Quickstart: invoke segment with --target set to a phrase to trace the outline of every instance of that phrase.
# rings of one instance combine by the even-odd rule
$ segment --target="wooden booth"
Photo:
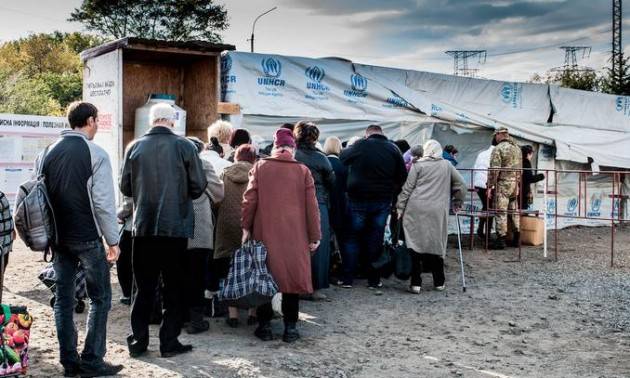
[[[119,169],[125,147],[134,137],[135,110],[145,104],[151,93],[164,93],[174,95],[176,104],[187,111],[186,134],[207,140],[206,128],[219,117],[220,87],[220,55],[222,51],[235,49],[234,45],[218,44],[200,41],[182,42],[162,41],[127,37],[81,52],[81,58],[84,63],[83,86],[83,99],[96,105],[99,110],[99,131],[94,141],[107,150],[110,155],[115,172]]]

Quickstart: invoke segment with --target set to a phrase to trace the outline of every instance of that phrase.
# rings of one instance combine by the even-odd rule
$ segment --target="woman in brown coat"
[[[221,176],[224,183],[224,200],[217,204],[218,210],[214,256],[212,267],[214,273],[218,279],[225,279],[228,275],[230,263],[234,252],[241,246],[242,234],[241,223],[241,206],[243,198],[249,179],[249,172],[256,160],[256,152],[253,146],[249,144],[243,144],[236,149],[234,154],[235,164],[225,168]],[[234,307],[228,307],[229,314],[226,323],[233,328],[238,327],[238,309]],[[251,308],[247,324],[252,325],[256,323],[255,308]]]
[[[300,338],[296,326],[299,310],[299,295],[312,293],[310,253],[316,251],[321,239],[320,219],[313,178],[308,168],[294,159],[295,147],[295,140],[290,130],[278,129],[274,136],[274,146],[271,156],[256,163],[250,173],[250,180],[242,203],[242,215],[243,241],[251,238],[264,244],[268,250],[267,265],[283,296],[282,305],[285,327],[283,338],[284,342],[292,342]],[[270,323],[273,313],[271,303],[258,307],[257,314],[259,325],[254,334],[262,340],[267,341],[273,339]]]

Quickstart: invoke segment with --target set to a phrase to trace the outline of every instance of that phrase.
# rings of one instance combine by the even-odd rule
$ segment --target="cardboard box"
[[[532,216],[521,216],[520,221],[520,227],[521,243],[524,245],[538,246],[543,244],[544,238],[544,219]]]

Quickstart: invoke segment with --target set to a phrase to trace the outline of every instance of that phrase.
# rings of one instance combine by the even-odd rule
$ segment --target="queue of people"
[[[315,123],[302,121],[283,125],[274,134],[273,144],[263,149],[256,148],[247,129],[233,129],[226,121],[217,121],[208,128],[208,144],[196,138],[177,136],[173,131],[175,111],[169,104],[155,104],[150,111],[151,129],[127,146],[118,187],[123,196],[120,208],[116,211],[112,171],[107,153],[91,141],[98,130],[98,109],[87,102],[75,102],[68,107],[68,119],[72,129],[62,132],[61,138],[38,156],[57,222],[59,242],[54,247],[54,268],[57,275],[55,318],[65,376],[116,375],[124,366],[105,363],[106,323],[111,304],[109,265],[115,262],[123,295],[120,302],[131,306],[130,329],[127,343],[130,357],[144,356],[149,347],[149,324],[154,323],[156,302],[160,318],[159,351],[164,358],[192,351],[193,346],[178,341],[182,329],[191,334],[208,331],[206,300],[213,300],[228,272],[236,249],[251,239],[263,243],[267,251],[267,266],[282,295],[282,311],[285,327],[282,339],[292,343],[300,337],[297,327],[300,299],[325,300],[331,277],[331,245],[341,250],[342,262],[334,283],[343,288],[352,288],[358,275],[366,276],[369,289],[378,290],[383,286],[379,270],[372,265],[382,253],[387,223],[399,226],[413,260],[409,292],[419,294],[422,289],[422,267],[431,272],[435,290],[445,289],[444,259],[447,245],[449,210],[460,208],[468,187],[455,168],[457,149],[451,145],[444,149],[435,139],[413,147],[403,140],[391,142],[377,125],[368,126],[363,136],[343,144],[339,138],[329,136],[322,147],[317,145],[321,132]],[[509,136],[506,129],[499,128],[493,138],[493,146],[479,155],[476,165],[488,176],[475,176],[475,185],[484,205],[493,197],[499,206],[512,209],[517,205],[519,167],[531,159],[531,146],[521,151]],[[88,294],[91,300],[85,344],[80,355],[77,350],[77,335],[73,320],[74,279],[79,263],[86,272]],[[263,341],[274,339],[270,324],[274,311],[270,302],[248,309],[247,325],[257,325],[254,334]],[[2,195],[2,255],[8,258],[12,228]],[[497,214],[497,243],[505,243],[509,213]],[[239,325],[239,308],[229,307],[225,321],[231,328]],[[542,175],[529,174],[523,185],[540,180]],[[481,224],[479,233],[490,232],[490,224]],[[518,219],[511,219],[515,234],[518,238]],[[492,171],[493,167],[510,168],[515,171]]]

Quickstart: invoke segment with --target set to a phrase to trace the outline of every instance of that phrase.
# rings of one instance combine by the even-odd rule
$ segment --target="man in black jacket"
[[[134,358],[146,353],[149,341],[149,325],[156,288],[160,274],[163,281],[164,313],[159,335],[161,356],[166,357],[191,351],[192,345],[183,345],[178,341],[183,317],[183,280],[185,273],[183,266],[188,239],[193,237],[194,217],[192,201],[202,195],[207,184],[203,168],[195,147],[190,141],[171,132],[175,117],[175,110],[169,104],[156,104],[150,109],[151,130],[130,145],[126,153],[120,183],[120,189],[124,195],[133,198],[135,212],[132,231],[134,238],[132,267],[137,287],[137,293],[132,305],[131,318],[132,333],[127,339],[130,355]]]
[[[384,136],[380,126],[372,125],[367,128],[365,139],[358,141],[349,148],[343,151],[340,157],[343,164],[349,167],[347,186],[351,216],[351,228],[347,246],[347,257],[344,262],[342,285],[346,287],[351,286],[359,252],[363,249],[367,256],[368,263],[375,261],[382,251],[385,226],[393,200],[400,191],[407,177],[407,173],[402,155],[398,147]],[[368,266],[368,287],[377,288],[382,286],[378,271]]]

